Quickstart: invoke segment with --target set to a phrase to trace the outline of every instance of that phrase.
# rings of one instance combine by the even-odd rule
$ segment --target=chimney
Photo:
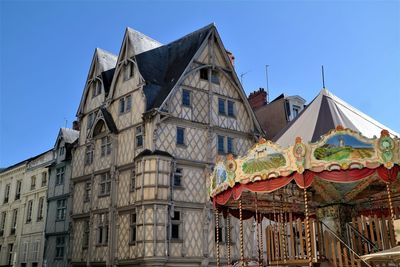
[[[78,121],[74,120],[76,121],[73,121],[72,127],[74,131],[75,130],[79,131],[80,130],[80,126]]]
[[[267,104],[267,92],[263,89],[265,88],[258,88],[260,89],[249,94],[248,100],[252,109],[254,110],[266,104]]]
[[[235,66],[235,58],[232,52],[228,50],[226,50],[226,54],[227,53],[231,63],[234,68]]]

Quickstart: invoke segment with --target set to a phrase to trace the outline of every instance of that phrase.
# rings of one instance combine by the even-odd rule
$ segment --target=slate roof
[[[106,108],[101,108],[100,111],[101,111],[106,124],[109,130],[113,133],[117,133],[118,131],[118,130],[114,121],[111,114],[108,112]]]
[[[372,118],[360,111],[350,105],[330,92],[326,89],[322,89],[320,92],[306,108],[292,121],[272,139],[283,147],[293,145],[297,136],[301,137],[304,142],[317,142],[321,136],[340,125],[345,128],[349,128],[360,133],[365,136],[371,138],[375,136],[380,136],[380,132],[384,129],[388,130],[392,136],[400,136],[399,134],[378,122]]]
[[[215,27],[214,24],[210,24],[175,41],[159,47],[136,55],[139,71],[146,82],[144,89],[147,101],[147,111],[158,107],[162,104],[173,88],[198,50],[210,31]]]
[[[105,71],[106,71],[115,67],[117,60],[117,56],[113,54],[112,53],[100,48],[96,48],[95,55],[97,57],[98,63],[99,73]]]
[[[132,45],[134,49],[133,53],[136,55],[147,51],[161,46],[162,44],[161,43],[138,31],[128,27],[127,29],[127,33],[130,44]],[[129,54],[129,56],[133,56],[131,55]]]
[[[71,144],[76,141],[79,137],[79,131],[74,130],[69,128],[61,128],[62,137],[63,137],[65,143],[67,143]]]

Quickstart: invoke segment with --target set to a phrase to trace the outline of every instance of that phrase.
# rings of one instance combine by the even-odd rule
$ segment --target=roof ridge
[[[116,58],[118,57],[117,55],[113,54],[113,53],[101,48],[97,47],[95,49],[95,53],[98,54],[99,52],[102,53],[112,56]]]
[[[201,28],[187,34],[175,40],[170,42],[167,44],[165,45],[168,45],[179,41],[180,40],[188,37],[195,34],[208,28],[210,28],[210,29],[214,27],[215,29],[215,23],[213,23],[215,22],[211,23]]]
[[[157,40],[153,39],[155,38],[150,37],[147,35],[135,29],[128,26],[127,28],[126,26],[126,31],[129,32],[133,32],[138,34],[144,37],[161,45],[162,46],[163,44]]]

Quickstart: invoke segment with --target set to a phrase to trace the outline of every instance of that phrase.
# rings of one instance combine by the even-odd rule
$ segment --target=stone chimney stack
[[[259,88],[259,90],[253,92],[248,96],[248,100],[253,110],[254,110],[266,104],[267,104],[267,92],[263,89],[265,88]]]
[[[235,67],[235,58],[232,52],[228,50],[226,50],[227,53],[233,67]]]

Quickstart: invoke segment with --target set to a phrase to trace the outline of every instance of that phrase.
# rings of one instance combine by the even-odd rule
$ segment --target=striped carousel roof
[[[340,125],[345,128],[349,128],[360,133],[365,136],[371,138],[374,136],[379,136],[381,131],[384,129],[388,130],[391,136],[395,136],[400,137],[400,134],[392,130],[360,111],[350,105],[330,92],[326,89],[322,89],[319,94],[303,111],[297,118],[290,123],[279,133],[275,136],[273,141],[284,147],[288,146],[293,144],[297,136],[301,137],[304,142],[317,142],[321,136],[325,134],[330,130],[335,128]]]

